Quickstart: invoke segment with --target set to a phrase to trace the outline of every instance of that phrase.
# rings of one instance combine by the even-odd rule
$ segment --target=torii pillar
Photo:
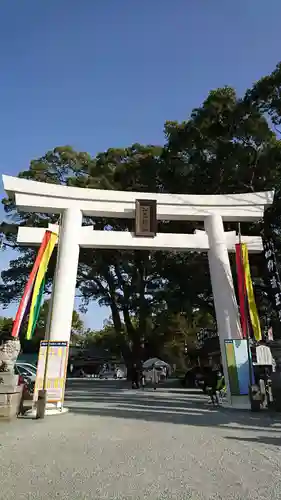
[[[227,388],[228,404],[232,403],[230,396],[230,388],[225,347],[225,339],[241,339],[242,337],[239,313],[232,276],[223,223],[221,215],[213,214],[206,217],[204,224],[208,236],[209,246],[208,258],[215,308],[218,333],[219,337],[222,364]],[[249,403],[249,398],[247,397],[242,405],[248,407]]]
[[[59,340],[69,342],[71,329],[75,296],[77,275],[79,259],[80,243],[80,238],[82,226],[82,213],[80,209],[73,207],[65,210],[62,215],[62,221],[59,238],[56,272],[54,281],[49,331],[49,340]]]

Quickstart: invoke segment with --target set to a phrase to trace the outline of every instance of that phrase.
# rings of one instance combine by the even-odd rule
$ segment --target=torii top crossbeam
[[[4,191],[15,196],[16,205],[20,210],[31,212],[40,211],[44,213],[60,213],[69,208],[78,207],[85,216],[124,218],[135,218],[135,199],[151,199],[157,201],[157,220],[203,220],[210,214],[218,214],[226,221],[255,221],[262,218],[266,207],[273,203],[274,191],[270,191],[255,193],[215,195],[197,195],[154,193],[144,193],[124,191],[104,190],[70,187],[39,182],[3,175]]]

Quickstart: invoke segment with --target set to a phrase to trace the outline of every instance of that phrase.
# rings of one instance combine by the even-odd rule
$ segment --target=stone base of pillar
[[[251,410],[251,406],[249,397],[248,395],[246,396],[232,396],[231,399],[231,404],[229,401],[225,401],[222,403],[222,407],[225,408],[236,410]]]
[[[69,410],[65,407],[59,408],[55,404],[47,403],[45,413],[45,417],[58,415],[62,415],[67,414]],[[27,410],[21,418],[25,418],[34,419],[36,418],[37,411],[35,407],[31,409]]]
[[[1,384],[0,389],[0,420],[3,419],[11,420],[17,416],[19,410],[22,394],[23,386],[8,386],[4,384]]]

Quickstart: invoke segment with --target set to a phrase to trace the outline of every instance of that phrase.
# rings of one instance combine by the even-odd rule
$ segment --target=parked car
[[[106,369],[102,368],[97,376],[101,379],[116,378],[116,373],[115,369]]]
[[[200,369],[201,368],[196,367],[188,370],[182,380],[182,386],[191,388],[198,387],[203,388],[204,382],[204,377]]]
[[[36,366],[32,365],[33,364],[26,363],[16,362],[15,367],[15,372],[16,374],[24,377],[30,379],[30,381],[35,383],[36,379],[36,370],[37,372]]]
[[[119,379],[126,378],[126,369],[120,366],[113,368],[106,368],[108,369],[102,368],[97,376],[101,379],[106,379],[110,378]]]

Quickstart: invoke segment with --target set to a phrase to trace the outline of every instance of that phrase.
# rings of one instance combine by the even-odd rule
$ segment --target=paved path
[[[281,435],[281,420],[272,420],[267,416],[222,410],[216,411],[210,408],[201,394],[195,391],[186,391],[170,387],[155,391],[130,391],[123,382],[97,381],[71,381],[67,394],[67,403],[72,412],[63,416],[47,418],[43,421],[19,420],[11,424],[0,423],[0,499],[15,500],[34,499],[39,500],[66,499],[73,500],[89,499],[144,500],[173,499],[177,500],[198,499],[248,499],[281,500],[281,457],[280,453]]]

